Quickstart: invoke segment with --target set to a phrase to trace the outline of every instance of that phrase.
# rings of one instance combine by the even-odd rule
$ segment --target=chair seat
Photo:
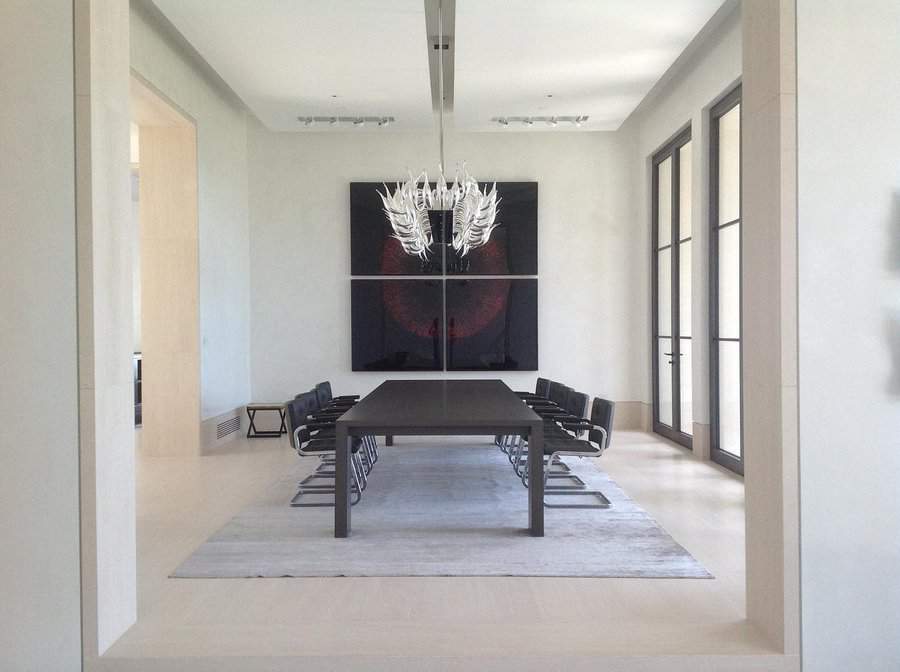
[[[589,442],[584,440],[574,440],[554,442],[553,440],[544,443],[544,455],[551,455],[557,452],[577,453],[587,455],[598,455],[601,453],[600,449]]]
[[[302,446],[303,452],[335,452],[335,442],[333,437],[325,437],[323,438],[313,438]],[[354,436],[351,452],[355,453],[359,451],[362,444],[362,440]]]
[[[301,449],[303,453],[317,453],[334,452],[335,448],[333,442],[321,441],[312,440],[303,445]]]
[[[544,426],[544,436],[546,441],[551,441],[555,439],[559,439],[564,440],[572,438],[572,434],[568,432],[554,423],[553,425]]]

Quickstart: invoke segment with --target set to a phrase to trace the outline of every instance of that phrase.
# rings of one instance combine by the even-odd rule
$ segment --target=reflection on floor
[[[771,652],[744,620],[744,517],[742,481],[716,466],[695,460],[691,454],[650,434],[622,431],[602,461],[602,467],[680,543],[717,577],[713,580],[455,577],[240,579],[167,579],[168,574],[210,535],[251,502],[261,496],[299,460],[284,440],[235,441],[220,455],[192,459],[138,458],[139,621],[99,662],[95,669],[136,670],[188,669],[166,666],[193,656],[219,656],[207,666],[195,659],[190,669],[311,669],[417,669],[433,659],[432,669],[533,669],[526,661],[552,656],[556,667],[566,657],[574,657],[566,670],[591,669],[587,656],[678,655],[686,653],[753,655],[761,663],[740,669],[783,669],[764,662]],[[265,657],[266,665],[249,662],[253,656]],[[401,436],[396,445],[418,440]],[[547,511],[547,525],[552,525],[554,511]]]

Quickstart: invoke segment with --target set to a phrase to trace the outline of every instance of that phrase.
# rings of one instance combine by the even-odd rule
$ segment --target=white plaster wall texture
[[[253,124],[249,143],[250,175],[253,398],[284,400],[326,378],[331,380],[337,393],[366,393],[388,377],[483,377],[483,374],[433,373],[414,375],[352,373],[350,361],[349,183],[353,181],[395,179],[409,168],[435,170],[438,160],[437,135],[391,132],[291,134],[270,132]],[[634,341],[643,337],[638,307],[646,304],[639,292],[641,264],[634,264],[635,227],[629,215],[630,175],[620,167],[629,160],[628,147],[615,133],[490,133],[451,135],[446,139],[448,166],[463,160],[480,179],[537,181],[539,185],[539,373],[590,393],[622,401],[640,400],[644,364],[635,355]],[[516,372],[500,376],[515,389],[533,389],[535,372]]]
[[[196,122],[198,147],[201,393],[201,419],[209,418],[245,404],[250,396],[249,311],[249,236],[246,113],[240,102],[207,76],[188,52],[139,5],[131,13],[131,65],[142,77]]]

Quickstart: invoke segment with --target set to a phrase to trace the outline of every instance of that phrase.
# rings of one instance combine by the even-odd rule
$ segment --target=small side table
[[[249,420],[249,426],[247,432],[247,439],[256,438],[279,437],[287,432],[285,417],[286,410],[284,403],[253,403],[247,404],[246,408]],[[255,416],[258,411],[267,411],[278,412],[280,416],[280,426],[279,430],[258,430],[255,425]]]

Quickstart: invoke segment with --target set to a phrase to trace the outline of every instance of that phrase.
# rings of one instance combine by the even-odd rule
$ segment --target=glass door
[[[710,216],[710,338],[710,409],[711,459],[738,473],[743,473],[742,411],[741,241],[742,237],[741,208],[741,91],[739,86],[711,109]]]
[[[691,136],[689,127],[653,157],[652,189],[653,249],[652,283],[653,289],[653,430],[689,448],[692,444],[692,397],[691,262],[692,256],[691,205]]]

